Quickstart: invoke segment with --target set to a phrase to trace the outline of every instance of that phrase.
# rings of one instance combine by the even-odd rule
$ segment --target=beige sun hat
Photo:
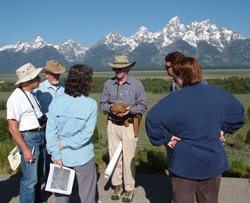
[[[123,55],[121,56],[115,56],[115,60],[114,63],[111,63],[107,62],[107,65],[113,68],[124,68],[130,66],[132,68],[135,64],[137,62],[129,63],[128,57],[127,56],[123,56]]]
[[[15,84],[15,85],[25,82],[29,81],[33,79],[43,70],[42,68],[38,68],[36,69],[31,63],[27,63],[16,70],[16,74],[18,78],[18,80]]]
[[[46,66],[44,67],[43,68],[44,71],[50,72],[56,74],[60,74],[65,72],[66,70],[65,66],[61,63],[57,63],[59,62],[55,60],[49,60],[51,61],[46,61]]]

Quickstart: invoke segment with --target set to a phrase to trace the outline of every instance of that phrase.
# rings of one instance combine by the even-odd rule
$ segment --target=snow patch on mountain
[[[0,47],[0,51],[9,50],[15,52],[21,51],[27,53],[37,49],[40,49],[46,46],[51,46],[58,50],[68,61],[79,61],[83,60],[86,53],[89,49],[97,47],[101,45],[105,45],[111,50],[119,50],[119,52],[123,54],[127,54],[131,52],[143,43],[154,43],[160,52],[164,48],[172,44],[176,41],[181,39],[197,49],[199,43],[203,41],[215,47],[221,51],[229,44],[239,39],[247,39],[239,33],[226,29],[228,28],[218,28],[215,24],[211,24],[209,19],[199,22],[195,21],[188,25],[181,24],[178,16],[175,16],[160,30],[154,33],[150,32],[145,26],[140,27],[136,33],[132,36],[128,38],[124,37],[119,34],[117,30],[114,30],[105,37],[100,40],[99,42],[92,46],[82,46],[81,44],[77,44],[74,40],[70,39],[66,41],[59,45],[47,44],[39,35],[33,42],[28,42],[20,41],[13,45],[8,45],[1,48]]]
[[[54,46],[51,44],[47,44],[39,35],[36,39],[31,42],[27,42],[21,41],[17,42],[15,45],[11,45],[5,46],[0,49],[0,51],[7,50],[7,49],[9,50],[13,50],[15,52],[22,51],[24,53],[28,53],[35,50],[36,49],[40,49],[44,47],[45,46]]]
[[[69,61],[78,61],[82,60],[86,52],[90,47],[91,46],[83,46],[79,44],[77,44],[74,40],[70,39],[68,41],[64,42],[60,45],[56,47],[55,47],[59,52],[61,54]]]

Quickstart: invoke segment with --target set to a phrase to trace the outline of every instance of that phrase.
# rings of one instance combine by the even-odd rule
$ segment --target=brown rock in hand
[[[117,103],[114,107],[113,105],[112,111],[117,114],[125,113],[127,111],[126,107],[127,109],[127,105],[126,104],[121,102],[122,103]]]

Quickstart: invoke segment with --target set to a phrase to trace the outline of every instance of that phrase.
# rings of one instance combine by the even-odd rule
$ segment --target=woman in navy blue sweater
[[[146,128],[148,136],[152,144],[156,146],[165,145],[172,149],[170,170],[173,176],[172,178],[174,202],[182,203],[193,203],[195,194],[197,202],[208,203],[214,203],[218,202],[218,196],[221,174],[229,168],[229,164],[223,144],[220,138],[221,134],[234,133],[245,124],[245,113],[243,105],[231,94],[215,86],[201,84],[202,78],[201,68],[197,60],[192,57],[184,57],[177,60],[173,65],[173,70],[177,83],[182,89],[164,98],[149,111],[146,118]]]

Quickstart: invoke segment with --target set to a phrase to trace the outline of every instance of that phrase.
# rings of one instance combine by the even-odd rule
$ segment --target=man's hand
[[[32,152],[27,145],[24,140],[21,134],[21,133],[18,128],[19,124],[19,122],[17,120],[13,119],[8,119],[9,129],[10,132],[13,138],[17,144],[22,150],[24,158],[25,161],[28,162],[33,162],[33,161],[35,158],[32,153]]]
[[[35,159],[34,155],[33,155],[31,150],[28,148],[24,150],[22,150],[23,152],[24,159],[26,162],[30,162],[29,163],[34,161]]]
[[[63,169],[62,168],[62,162],[60,158],[59,160],[55,160],[54,163],[54,164],[59,165],[59,170]]]
[[[224,132],[222,131],[221,130],[221,135],[220,140],[222,141],[223,145],[225,144],[226,140],[224,136]]]
[[[131,112],[131,108],[129,107],[127,107],[126,110],[126,112],[118,114],[117,115],[117,116],[122,117],[126,116],[127,115]]]
[[[114,105],[112,104],[110,104],[110,112],[111,110],[112,114],[117,114],[112,111]]]
[[[169,147],[173,149],[178,141],[182,140],[181,139],[175,136],[173,136],[168,144]]]

